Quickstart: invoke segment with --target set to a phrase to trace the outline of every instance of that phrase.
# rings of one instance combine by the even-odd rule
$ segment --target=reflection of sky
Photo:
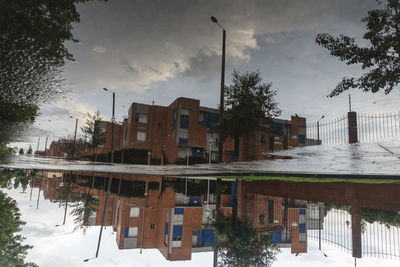
[[[94,256],[97,242],[99,227],[90,227],[85,235],[78,231],[73,232],[74,227],[72,218],[68,215],[65,226],[55,227],[56,224],[62,224],[64,209],[59,207],[57,203],[52,203],[40,196],[39,210],[36,210],[36,204],[38,189],[34,187],[32,198],[29,202],[29,187],[24,195],[20,193],[21,189],[15,190],[7,190],[7,193],[17,201],[22,214],[22,220],[26,221],[22,234],[27,237],[26,242],[34,247],[29,253],[27,259],[44,267],[49,266],[123,266],[212,266],[213,253],[192,253],[192,261],[182,261],[174,262],[166,260],[157,249],[143,250],[143,254],[139,255],[139,249],[121,250],[117,248],[115,233],[112,233],[111,227],[107,227],[103,234],[99,258],[84,264],[83,259]],[[297,257],[290,253],[290,249],[282,249],[277,261],[273,264],[274,267],[293,266],[354,266],[354,260],[350,254],[328,244],[323,244],[323,251],[329,256],[325,258],[318,250],[318,242],[314,240],[309,240],[308,253],[301,254]],[[357,260],[358,266],[398,266],[398,262],[373,258]]]

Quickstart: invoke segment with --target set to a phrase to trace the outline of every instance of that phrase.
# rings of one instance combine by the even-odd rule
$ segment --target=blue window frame
[[[199,197],[189,197],[189,205],[192,206],[201,206],[201,202]]]
[[[179,145],[184,146],[186,146],[188,143],[188,139],[186,138],[179,138]]]
[[[125,237],[129,237],[129,227],[125,227],[124,237],[127,238]]]
[[[182,225],[174,225],[173,228],[173,236],[174,238],[178,237],[182,237],[182,233],[183,227]]]
[[[165,235],[169,234],[168,233],[168,223],[165,223]]]
[[[204,149],[199,147],[193,147],[192,150],[192,155],[194,156],[198,156],[202,157],[203,155],[203,153]]]
[[[174,210],[174,214],[184,214],[184,208],[175,208]]]
[[[188,129],[189,123],[189,116],[187,115],[181,115],[180,118],[180,128],[184,129]]]
[[[299,224],[299,233],[306,233],[306,224]]]

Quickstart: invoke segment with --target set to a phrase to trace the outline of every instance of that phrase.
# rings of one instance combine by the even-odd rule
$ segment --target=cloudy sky
[[[307,118],[308,122],[313,122],[324,114],[329,121],[348,112],[348,93],[334,98],[326,97],[343,76],[361,74],[359,66],[349,66],[329,55],[329,51],[317,45],[314,40],[317,33],[327,32],[335,35],[344,34],[352,36],[361,42],[365,28],[361,20],[371,10],[378,6],[375,0],[251,0],[247,1],[233,0],[187,0],[152,1],[138,0],[111,0],[107,2],[97,1],[78,6],[82,21],[74,26],[73,34],[81,42],[66,44],[77,61],[66,63],[64,74],[73,92],[66,98],[43,107],[38,122],[41,128],[52,131],[51,137],[73,135],[74,121],[68,118],[71,114],[99,111],[108,119],[111,112],[111,94],[100,89],[105,87],[116,91],[116,112],[118,122],[126,115],[131,102],[150,103],[154,100],[156,105],[168,105],[176,98],[181,96],[199,99],[202,106],[217,107],[219,97],[222,31],[209,18],[214,15],[227,32],[226,85],[230,84],[231,74],[234,69],[242,72],[259,70],[265,82],[272,82],[273,89],[277,91],[277,99],[283,112],[281,118],[287,118],[296,113]],[[400,99],[400,92],[396,88],[390,95],[363,93],[356,90],[351,91],[353,110],[366,113],[399,111],[397,104]],[[41,144],[44,148],[44,139]]]

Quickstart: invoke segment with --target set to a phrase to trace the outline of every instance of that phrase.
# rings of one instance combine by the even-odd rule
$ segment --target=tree
[[[0,86],[1,90],[0,99],[0,141],[18,140],[19,135],[14,134],[23,132],[27,129],[38,114],[39,106],[44,103],[58,98],[70,91],[61,75],[65,60],[73,61],[73,56],[65,46],[66,41],[79,42],[72,35],[73,23],[79,23],[80,17],[76,7],[77,3],[84,3],[92,0],[37,0],[33,1],[13,0],[13,1],[0,1],[0,52]]]
[[[231,215],[225,215],[220,211],[218,211],[215,221],[210,226],[214,229],[216,244],[219,261],[217,266],[247,267],[248,266],[269,266],[276,260],[276,256],[279,250],[276,246],[271,243],[271,238],[267,235],[262,235],[259,237],[256,229],[252,228],[248,222],[239,218],[235,218]]]
[[[27,250],[33,247],[27,245],[23,245],[22,243],[24,239],[20,234],[18,234],[21,230],[21,226],[25,224],[21,219],[21,215],[17,206],[16,201],[7,196],[4,192],[0,191],[0,261],[2,266],[22,266],[20,267],[38,266],[32,263],[25,263],[24,261],[27,254]]]
[[[104,132],[103,128],[101,127],[101,123],[103,119],[103,117],[101,116],[99,111],[95,111],[97,112],[94,114],[87,113],[87,118],[85,123],[86,125],[82,127],[81,128],[82,132],[89,137],[89,141],[88,143],[93,153],[93,160],[96,161],[96,149],[99,145],[103,145],[105,141]]]
[[[27,154],[32,154],[33,151],[31,145],[30,145],[27,151]]]
[[[342,35],[336,38],[326,33],[318,34],[316,38],[316,42],[330,51],[332,55],[338,57],[341,61],[345,61],[347,65],[357,64],[361,64],[361,68],[367,71],[360,77],[344,77],[329,95],[331,97],[336,96],[345,91],[351,88],[358,88],[366,92],[377,92],[382,89],[387,95],[391,92],[393,88],[400,83],[400,2],[397,0],[388,0],[384,9],[378,9],[369,11],[368,16],[362,19],[362,22],[366,23],[367,30],[363,37],[370,45],[363,47],[356,44],[354,38]],[[383,1],[377,0],[380,5]]]
[[[281,111],[278,107],[278,103],[273,99],[277,92],[271,89],[271,83],[262,83],[261,73],[259,71],[255,72],[248,72],[241,74],[235,70],[232,75],[232,85],[225,87],[225,101],[226,111],[224,111],[219,127],[223,132],[224,138],[231,137],[235,139],[235,151],[237,151],[239,138],[248,135],[259,128],[261,122],[269,122],[272,117],[280,116]]]
[[[22,148],[19,149],[19,154],[22,155],[24,154],[24,149]]]

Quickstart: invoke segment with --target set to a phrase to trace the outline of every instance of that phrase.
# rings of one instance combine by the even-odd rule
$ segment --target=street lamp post
[[[222,51],[222,55],[221,74],[221,78],[220,99],[220,121],[221,121],[224,111],[224,92],[225,64],[225,59],[226,39],[226,30],[219,24],[217,19],[213,16],[211,16],[211,21],[216,24],[223,30]],[[223,160],[223,133],[221,127],[219,130],[218,155],[218,162],[222,162]]]
[[[317,122],[317,134],[318,146],[320,143],[320,136],[319,129],[319,125],[320,119],[321,121],[324,117],[325,119],[325,115],[321,116],[321,117]]]

